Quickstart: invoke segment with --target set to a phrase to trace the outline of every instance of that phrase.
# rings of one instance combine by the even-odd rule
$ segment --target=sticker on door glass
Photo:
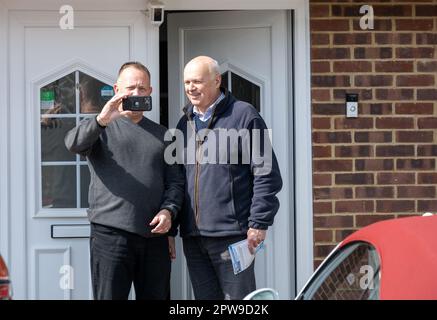
[[[111,99],[114,94],[113,88],[111,86],[107,85],[106,85],[102,87],[100,92],[101,98],[105,101],[107,101]]]
[[[50,89],[41,89],[41,97],[40,99],[41,109],[46,110],[50,109],[54,107],[54,100],[55,95],[54,90]]]

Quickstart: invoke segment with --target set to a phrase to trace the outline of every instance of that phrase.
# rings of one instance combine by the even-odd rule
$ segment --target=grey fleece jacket
[[[65,138],[65,144],[70,151],[86,156],[91,175],[91,181],[89,189],[89,204],[88,215],[90,222],[96,223],[120,229],[146,237],[154,236],[150,231],[154,228],[148,225],[159,210],[165,208],[171,210],[173,219],[181,207],[184,196],[184,177],[177,165],[167,165],[164,159],[164,151],[167,145],[164,139],[166,128],[144,117],[137,125],[126,117],[122,117],[112,122],[105,128],[101,127],[95,117],[83,120],[76,128],[69,131]]]

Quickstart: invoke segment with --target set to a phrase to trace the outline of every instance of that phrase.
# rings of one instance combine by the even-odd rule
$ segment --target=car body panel
[[[420,216],[387,220],[375,223],[353,233],[340,243],[338,249],[357,241],[369,243],[377,249],[381,262],[380,299],[437,299],[437,215],[424,217]]]

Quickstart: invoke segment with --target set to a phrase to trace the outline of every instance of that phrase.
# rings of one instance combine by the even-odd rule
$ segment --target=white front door
[[[92,299],[89,266],[89,226],[86,214],[89,174],[85,159],[68,152],[64,145],[64,134],[85,117],[95,116],[111,94],[111,87],[116,79],[118,69],[122,63],[131,60],[138,60],[151,67],[152,85],[158,83],[157,69],[159,63],[151,50],[151,40],[157,33],[157,27],[152,27],[142,12],[77,11],[74,15],[74,29],[66,30],[60,28],[59,21],[62,16],[56,11],[10,11],[9,36],[9,107],[10,139],[9,143],[10,181],[10,226],[9,239],[11,251],[10,260],[15,299]],[[158,108],[147,116],[158,122]]]
[[[273,287],[279,290],[281,297],[286,298],[294,295],[295,280],[294,251],[294,220],[291,178],[292,159],[291,155],[293,122],[291,108],[292,104],[290,74],[292,67],[290,54],[291,50],[291,12],[281,10],[267,11],[242,11],[179,13],[168,13],[169,124],[169,128],[174,128],[182,113],[182,108],[186,101],[183,88],[183,69],[185,64],[194,57],[200,55],[208,55],[217,60],[220,65],[224,85],[238,98],[252,103],[258,110],[272,131],[274,149],[277,156],[285,186],[279,195],[281,205],[273,227],[269,229],[266,241],[266,249],[257,255],[256,266],[257,287]],[[191,298],[187,271],[179,243],[179,257],[173,268],[172,293],[174,297]]]

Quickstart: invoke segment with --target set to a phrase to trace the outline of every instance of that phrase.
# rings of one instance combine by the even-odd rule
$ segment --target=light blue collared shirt
[[[204,114],[202,114],[195,105],[193,108],[193,113],[198,116],[199,120],[200,120],[203,122],[204,122],[208,121],[211,117],[216,106],[225,96],[222,91],[222,93],[220,95],[211,106],[210,105]]]

